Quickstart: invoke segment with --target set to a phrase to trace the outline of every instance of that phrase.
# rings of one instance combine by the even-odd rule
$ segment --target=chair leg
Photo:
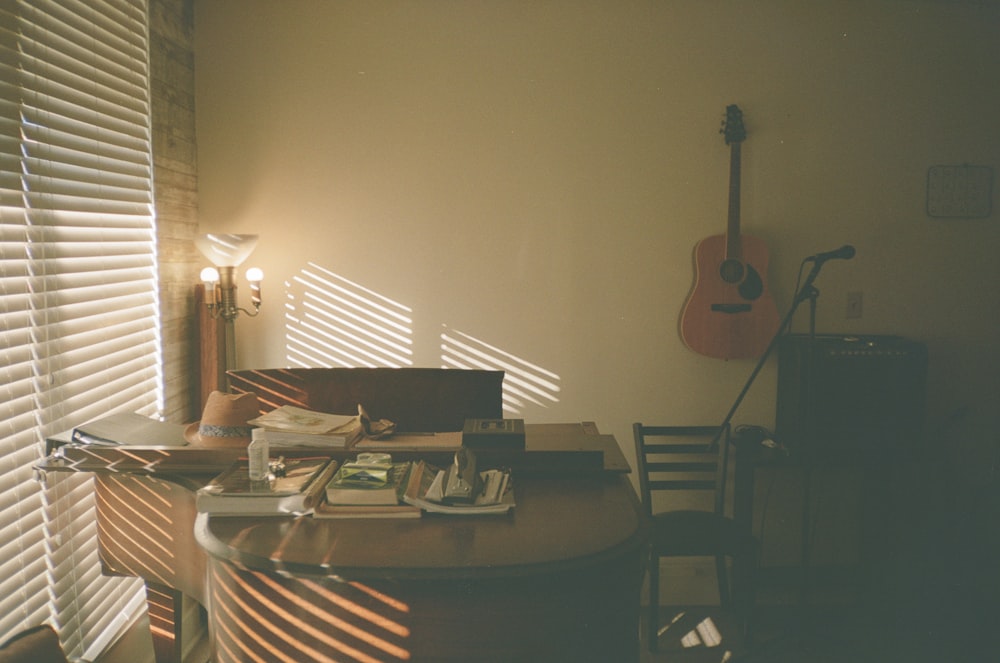
[[[742,572],[739,602],[738,607],[742,614],[742,625],[745,644],[750,645],[753,636],[752,621],[756,596],[756,583],[757,553],[756,546],[750,546],[743,556],[745,560],[745,567]]]
[[[646,625],[646,633],[647,643],[649,651],[654,652],[658,650],[659,610],[659,557],[651,550],[649,558],[649,604]]]
[[[722,555],[715,556],[717,578],[719,589],[720,603],[723,608],[728,608],[731,603],[730,586],[726,561],[726,557]]]

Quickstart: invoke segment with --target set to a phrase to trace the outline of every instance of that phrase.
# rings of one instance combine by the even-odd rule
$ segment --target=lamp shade
[[[258,240],[258,234],[205,234],[195,238],[195,245],[203,255],[217,267],[237,267],[252,253]]]

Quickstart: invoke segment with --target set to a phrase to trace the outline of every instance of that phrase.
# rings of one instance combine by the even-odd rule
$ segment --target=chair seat
[[[654,514],[650,520],[649,542],[657,554],[667,556],[693,556],[712,555],[720,553],[730,555],[746,551],[748,547],[753,545],[753,538],[743,533],[732,519],[720,516],[712,512],[692,510],[677,510]]]

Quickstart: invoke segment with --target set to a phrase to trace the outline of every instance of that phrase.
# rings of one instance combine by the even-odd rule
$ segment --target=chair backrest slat
[[[646,456],[664,454],[678,455],[682,454],[697,455],[714,454],[707,444],[654,444],[646,443],[644,446],[644,452]]]
[[[723,513],[724,507],[730,433],[729,426],[645,426],[640,423],[634,423],[633,428],[642,502],[647,515],[652,515],[654,493],[666,494],[670,491],[714,491],[713,509],[718,513]]]
[[[658,436],[697,437],[713,435],[719,432],[719,426],[643,426],[646,436]]]
[[[717,463],[713,462],[659,462],[646,460],[647,474],[674,473],[715,473],[717,468]]]
[[[649,483],[651,491],[662,490],[715,490],[715,480],[651,480]]]

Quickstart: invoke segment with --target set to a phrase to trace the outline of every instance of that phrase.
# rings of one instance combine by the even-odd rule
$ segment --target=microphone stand
[[[714,449],[743,400],[791,321],[800,304],[808,298],[810,302],[809,335],[810,340],[815,337],[816,304],[819,292],[813,284],[826,260],[814,258],[812,268],[794,297],[791,305],[775,334],[744,385],[720,426],[720,430],[710,445]],[[756,462],[756,448],[750,452],[744,449],[742,455],[737,443],[737,472],[735,492],[734,517],[737,522],[743,523],[748,534],[752,531],[752,513],[747,513],[744,507],[750,504],[748,497],[753,492],[753,466]],[[800,587],[800,604],[804,606],[806,602],[808,582],[809,550],[810,473],[809,462],[804,462],[801,553],[802,575]],[[738,579],[733,579],[742,586],[749,570],[734,570]],[[740,456],[749,460],[750,467],[741,469]]]
[[[813,285],[824,263],[820,261],[815,261],[813,266],[802,285],[797,292],[789,309],[772,339],[747,380],[732,406],[719,427],[724,428],[731,423],[733,417],[785,330],[789,325],[800,304],[806,299],[810,299],[810,311],[809,334],[811,340],[815,335],[815,325],[816,303],[819,292]],[[722,434],[721,430],[711,445],[717,444]]]

